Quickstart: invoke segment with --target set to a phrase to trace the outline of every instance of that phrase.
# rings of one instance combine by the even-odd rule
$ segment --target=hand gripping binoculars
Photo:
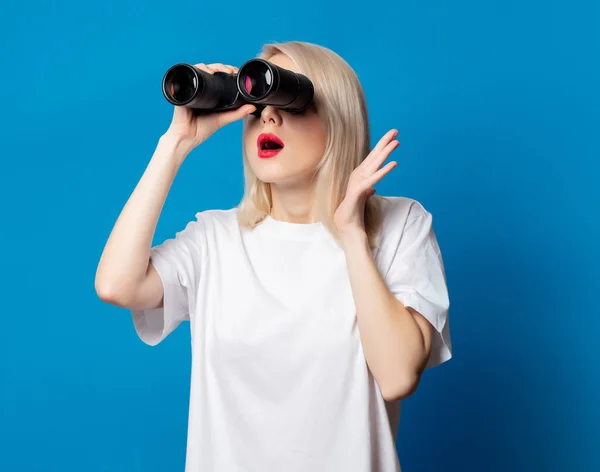
[[[163,77],[162,84],[163,95],[173,105],[191,108],[197,114],[236,109],[246,104],[254,104],[257,109],[254,114],[260,113],[266,106],[270,105],[291,113],[301,113],[311,104],[314,96],[314,87],[311,81],[305,76],[280,67],[265,60],[256,58],[248,61],[239,68],[237,74],[218,72],[210,74],[190,64],[180,63],[169,68]]]

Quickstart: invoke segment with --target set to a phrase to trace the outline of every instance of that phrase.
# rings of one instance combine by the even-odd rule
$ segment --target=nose
[[[280,112],[276,107],[270,106],[266,106],[261,113],[261,119],[264,124],[271,123],[277,126],[281,125],[281,116]]]

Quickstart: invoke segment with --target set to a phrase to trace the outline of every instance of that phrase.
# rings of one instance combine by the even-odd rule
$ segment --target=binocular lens
[[[270,68],[263,62],[255,61],[257,62],[253,62],[243,69],[244,76],[241,79],[240,83],[244,88],[246,93],[254,99],[260,99],[268,93],[273,83],[273,77]]]
[[[176,102],[181,103],[186,103],[194,97],[198,88],[198,80],[192,69],[186,66],[181,66],[179,67],[173,68],[165,78],[164,85],[165,92]]]

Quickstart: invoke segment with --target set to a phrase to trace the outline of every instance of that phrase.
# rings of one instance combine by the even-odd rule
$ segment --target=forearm
[[[121,212],[111,232],[104,249],[97,268],[95,283],[96,290],[101,297],[110,297],[120,299],[125,299],[132,294],[143,280],[147,271],[152,241],[159,217],[174,179],[188,151],[177,139],[164,134],[160,139],[153,155],[145,171]]]
[[[414,317],[388,289],[369,248],[365,234],[359,233],[344,238],[343,243],[352,291],[356,309],[361,342],[367,363],[384,396],[387,400],[408,395],[415,388],[426,360],[427,350],[422,331]]]

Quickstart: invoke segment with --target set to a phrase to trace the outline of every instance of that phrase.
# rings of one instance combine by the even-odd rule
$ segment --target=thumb
[[[222,115],[222,121],[223,125],[231,123],[231,122],[239,120],[252,113],[257,109],[254,105],[249,104],[237,109],[225,112]]]

